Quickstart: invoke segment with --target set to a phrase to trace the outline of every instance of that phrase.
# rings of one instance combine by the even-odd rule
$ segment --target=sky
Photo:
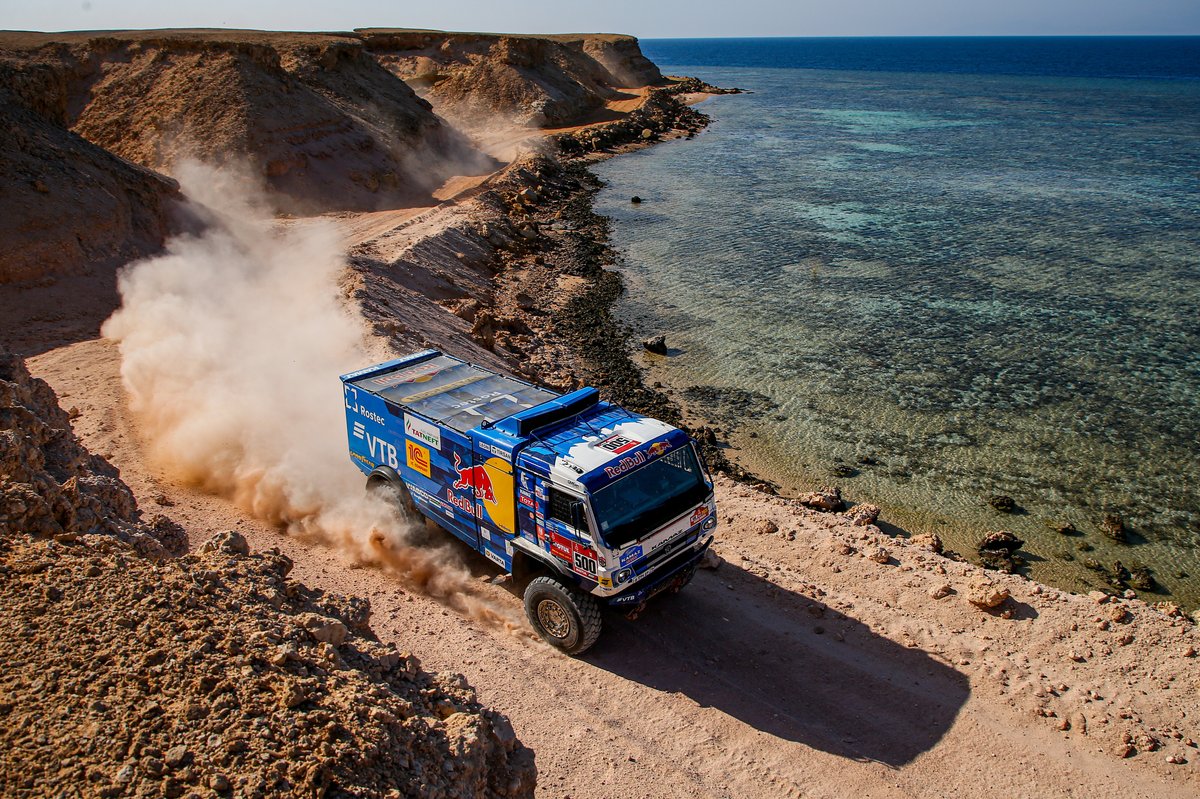
[[[615,0],[508,2],[493,0],[453,0],[409,2],[402,0],[289,0],[0,0],[0,29],[55,31],[182,27],[225,27],[279,30],[348,30],[358,27],[407,27],[506,32],[620,32],[647,38],[746,36],[950,35],[1051,35],[1200,34],[1200,0],[790,0]]]

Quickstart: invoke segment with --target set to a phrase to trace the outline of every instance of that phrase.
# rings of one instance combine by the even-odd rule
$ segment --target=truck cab
[[[711,542],[716,522],[712,485],[691,438],[678,428],[603,401],[594,387],[562,395],[488,370],[432,349],[342,376],[351,460],[367,477],[369,487],[389,487],[405,507],[438,523],[514,576],[523,589],[529,622],[547,641],[570,654],[580,654],[595,642],[601,630],[600,607],[611,606],[635,615],[654,594],[685,585]]]

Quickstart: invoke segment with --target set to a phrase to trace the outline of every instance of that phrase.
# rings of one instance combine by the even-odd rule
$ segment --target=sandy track
[[[239,528],[257,549],[278,546],[296,562],[296,577],[319,588],[370,597],[379,636],[418,653],[428,668],[463,671],[485,702],[509,714],[522,741],[537,751],[541,796],[703,797],[850,796],[879,797],[992,795],[1109,797],[1196,796],[1195,765],[1173,767],[1096,752],[1096,742],[1037,723],[995,687],[982,660],[968,669],[950,665],[948,656],[916,647],[875,602],[847,612],[837,593],[823,602],[814,588],[816,561],[801,559],[780,540],[751,533],[737,516],[720,530],[720,549],[731,561],[716,572],[703,572],[683,594],[657,602],[636,622],[612,615],[600,644],[580,661],[567,658],[523,636],[483,627],[408,591],[378,569],[351,567],[334,551],[288,538],[221,499],[170,484],[147,461],[122,395],[116,346],[95,338],[48,351],[30,360],[30,369],[58,390],[64,407],[78,407],[77,430],[88,447],[112,460],[148,511],[163,503],[197,542],[222,529]],[[954,631],[956,645],[986,648],[1002,621],[984,618],[979,632]],[[499,573],[490,563],[459,545],[460,555],[482,581]],[[504,587],[480,584],[496,603],[518,613],[521,601]],[[740,516],[747,505],[726,485],[720,501]],[[927,624],[949,652],[948,620],[933,618]]]

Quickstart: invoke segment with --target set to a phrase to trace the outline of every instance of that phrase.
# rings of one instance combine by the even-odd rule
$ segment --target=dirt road
[[[121,393],[117,348],[104,340],[92,339],[48,350],[30,360],[30,369],[57,389],[64,407],[78,407],[77,430],[88,447],[113,461],[147,510],[161,505],[199,541],[220,530],[237,528],[258,548],[279,547],[296,562],[295,576],[313,586],[370,598],[377,634],[419,654],[427,668],[463,671],[484,702],[509,714],[521,739],[537,753],[540,795],[550,797],[820,797],[1005,796],[1152,797],[1195,796],[1200,785],[1194,763],[1166,765],[1161,751],[1121,761],[1102,740],[1060,729],[1030,711],[1022,681],[1056,681],[1063,666],[1032,645],[1028,657],[1013,649],[1037,619],[1003,620],[956,604],[939,615],[900,611],[908,582],[921,591],[925,572],[919,559],[888,567],[855,556],[838,561],[831,532],[808,517],[785,521],[784,532],[800,530],[796,541],[754,529],[762,502],[727,484],[721,486],[722,525],[718,549],[728,561],[717,572],[702,572],[683,594],[659,601],[635,622],[612,615],[599,645],[580,660],[563,657],[525,635],[484,627],[409,591],[379,569],[356,567],[331,550],[290,539],[221,499],[171,484],[148,463]],[[491,601],[516,615],[521,601],[503,586],[482,583],[500,573],[488,561],[456,546]],[[1040,612],[1045,624],[1059,624],[1055,608]]]

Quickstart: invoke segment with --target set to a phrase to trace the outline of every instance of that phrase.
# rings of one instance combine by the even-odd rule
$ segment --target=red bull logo
[[[648,456],[652,458],[661,455],[667,451],[670,446],[667,442],[659,441],[650,445],[647,450]]]
[[[473,489],[475,496],[491,504],[496,504],[497,500],[494,492],[491,478],[483,465],[469,466],[463,466],[457,451],[454,455],[454,468],[458,475],[458,480],[452,485],[455,490]]]

